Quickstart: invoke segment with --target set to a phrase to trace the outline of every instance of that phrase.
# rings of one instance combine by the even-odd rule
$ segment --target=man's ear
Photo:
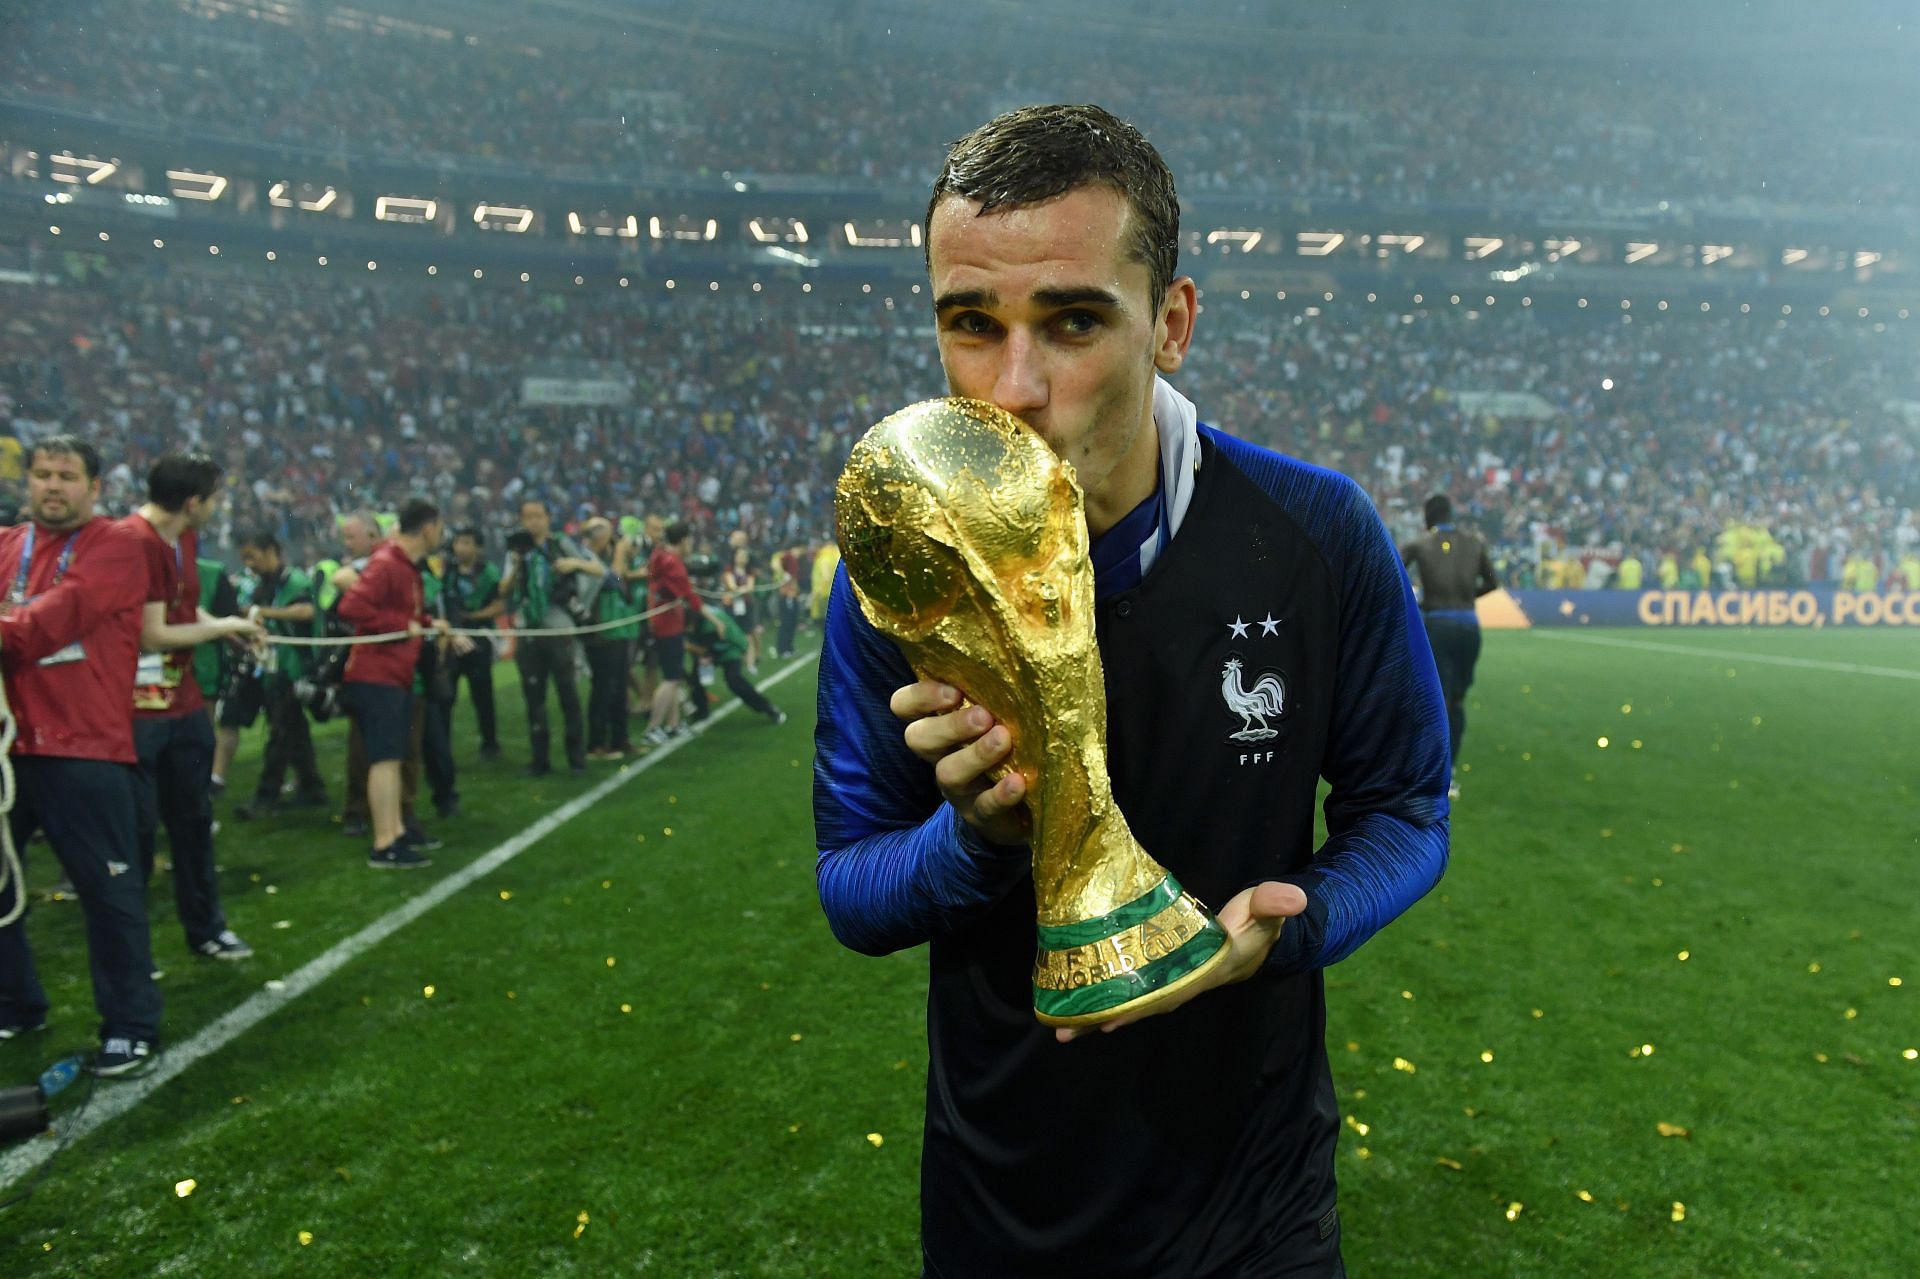
[[[1197,289],[1191,277],[1181,276],[1171,282],[1156,321],[1154,363],[1158,373],[1174,374],[1182,365],[1193,336],[1197,312]]]

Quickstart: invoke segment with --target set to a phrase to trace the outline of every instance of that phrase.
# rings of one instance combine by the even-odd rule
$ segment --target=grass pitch
[[[1339,1156],[1347,1262],[1355,1275],[1901,1275],[1920,1272],[1920,1243],[1905,1216],[1920,1120],[1920,983],[1911,916],[1920,891],[1918,680],[1761,658],[1916,671],[1914,638],[1899,634],[1730,632],[1657,636],[1661,649],[1634,647],[1643,635],[1490,634],[1475,689],[1450,872],[1434,895],[1329,975],[1330,1049],[1347,1124]],[[808,764],[813,671],[806,666],[770,693],[794,718],[780,729],[738,713],[365,954],[56,1159],[30,1201],[0,1213],[0,1274],[352,1274],[897,1276],[917,1273],[916,1182],[924,1066],[922,953],[865,960],[832,942],[813,898]],[[428,872],[380,875],[320,817],[226,824],[219,840],[228,913],[258,956],[231,966],[186,955],[163,880],[152,905],[172,1045],[596,782],[517,777],[518,699],[502,667],[504,762],[482,765],[461,749],[464,813]],[[55,1015],[49,1033],[0,1046],[0,1085],[26,1081],[59,1050],[88,1044],[94,1026],[77,908],[42,902],[28,923]],[[233,793],[247,795],[260,742],[249,738]],[[322,733],[323,772],[338,777],[342,740]],[[28,873],[42,882],[52,859],[38,846]],[[70,1116],[85,1083],[59,1099]]]

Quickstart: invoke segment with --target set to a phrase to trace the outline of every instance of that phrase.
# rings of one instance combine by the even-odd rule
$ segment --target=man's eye
[[[1063,331],[1072,335],[1081,336],[1094,332],[1100,325],[1100,318],[1090,311],[1068,311],[1057,317],[1056,325]]]
[[[964,312],[950,319],[950,327],[956,331],[972,335],[979,335],[991,332],[992,322],[988,317],[976,312]]]

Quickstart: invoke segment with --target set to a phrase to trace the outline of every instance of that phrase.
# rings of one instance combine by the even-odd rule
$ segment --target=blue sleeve
[[[905,747],[902,722],[888,708],[892,692],[918,678],[896,646],[865,621],[842,567],[836,575],[827,610],[819,679],[814,784],[818,892],[831,929],[844,946],[874,956],[914,946],[963,926],[969,916],[992,904],[1028,872],[1029,850],[992,845],[976,836],[941,798],[930,767]]]
[[[1224,449],[1299,522],[1326,557],[1339,593],[1340,635],[1330,732],[1320,771],[1332,788],[1324,806],[1329,837],[1306,872],[1285,878],[1306,891],[1307,914],[1289,922],[1269,957],[1268,966],[1289,972],[1328,966],[1346,957],[1430,890],[1443,875],[1449,856],[1447,719],[1432,654],[1398,551],[1364,490],[1348,478],[1216,436]]]

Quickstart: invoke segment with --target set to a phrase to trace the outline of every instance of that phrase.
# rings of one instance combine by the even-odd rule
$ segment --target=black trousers
[[[789,596],[782,594],[777,598],[778,624],[776,651],[783,656],[793,653],[802,609],[801,601],[798,595]]]
[[[15,755],[16,801],[9,818],[16,848],[23,849],[34,831],[42,829],[77,893],[85,922],[94,999],[101,1019],[100,1036],[156,1040],[163,1002],[154,980],[144,878],[138,872],[133,767],[104,761]],[[0,1024],[37,1025],[50,1005],[34,969],[23,918],[0,930]],[[12,909],[17,884],[0,893],[0,915]]]
[[[456,698],[436,699],[429,695],[416,700],[425,702],[421,742],[423,767],[428,779],[436,809],[444,817],[457,802],[457,771],[452,746],[452,716]]]
[[[457,700],[459,681],[465,680],[478,724],[482,749],[493,750],[498,746],[493,680],[495,652],[491,639],[475,639],[473,651],[454,659],[455,692]]]
[[[263,753],[261,769],[255,791],[256,803],[270,804],[278,801],[287,770],[294,771],[300,796],[310,799],[323,798],[327,789],[318,771],[307,714],[294,694],[292,680],[285,674],[275,671],[262,676],[260,690],[268,726],[268,737]]]
[[[587,745],[589,750],[629,749],[631,745],[626,699],[626,678],[631,658],[631,642],[626,640],[587,641],[585,648],[591,676],[588,709]]]
[[[547,712],[547,691],[550,683],[558,697],[564,724],[564,748],[570,764],[585,766],[584,724],[575,679],[574,641],[571,637],[555,636],[520,640],[514,657],[520,673],[526,706],[532,767],[545,769],[550,763],[551,732]]]
[[[189,948],[217,938],[227,927],[215,876],[212,826],[211,769],[215,745],[212,720],[205,710],[163,718],[135,718],[133,725],[138,764],[133,777],[138,855],[143,882],[151,881],[159,827],[163,822],[168,833],[173,865],[172,878],[177,911]]]
[[[1481,631],[1477,622],[1430,616],[1424,619],[1448,712],[1452,761],[1458,763],[1466,724],[1466,694],[1473,680],[1482,642]]]
[[[744,674],[740,658],[717,663],[721,667],[727,687],[751,710],[770,717],[776,714],[776,708],[757,690]],[[693,718],[697,721],[704,720],[710,712],[711,700],[696,671],[692,681],[694,693],[694,709]]]

